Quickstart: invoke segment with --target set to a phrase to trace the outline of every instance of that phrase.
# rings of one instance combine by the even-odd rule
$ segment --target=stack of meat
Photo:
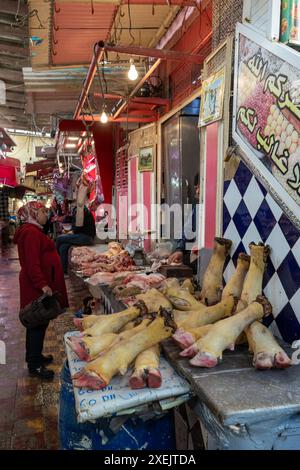
[[[232,243],[228,240],[216,238],[212,257],[205,273],[199,302],[194,296],[192,283],[187,279],[181,287],[177,279],[166,279],[158,289],[152,288],[136,296],[137,301],[135,305],[118,314],[86,317],[81,323],[82,337],[69,339],[70,345],[80,358],[90,362],[72,378],[75,386],[99,389],[108,385],[112,377],[118,373],[124,374],[130,364],[135,365],[130,380],[131,388],[156,387],[161,383],[159,368],[159,342],[171,336],[182,349],[181,356],[191,358],[191,365],[201,367],[215,367],[222,358],[223,351],[228,348],[233,349],[235,345],[248,341],[250,350],[253,354],[253,364],[256,369],[284,368],[290,366],[291,362],[285,352],[278,344],[270,331],[261,322],[264,316],[269,315],[272,311],[270,303],[262,294],[262,280],[269,248],[261,243],[257,245],[253,243],[249,245],[251,256],[241,253],[238,259],[236,270],[223,290],[222,283],[222,275],[225,261]],[[77,327],[80,320],[76,319]]]
[[[112,285],[114,295],[119,299],[121,299],[127,305],[133,304],[131,303],[135,301],[135,296],[140,293],[145,292],[151,288],[159,288],[165,280],[165,276],[161,274],[156,273],[148,274],[148,275],[144,273],[138,274],[131,273],[124,278],[120,280],[115,280]]]
[[[97,253],[91,249],[84,247],[77,247],[73,249],[71,259],[74,269],[81,272],[84,276],[89,277],[97,273],[113,273],[125,271],[133,271],[137,269],[133,260],[127,251],[122,249],[122,246],[116,242],[111,242],[108,246],[109,249],[103,253]]]

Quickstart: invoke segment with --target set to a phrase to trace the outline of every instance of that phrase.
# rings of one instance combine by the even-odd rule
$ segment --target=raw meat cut
[[[241,297],[239,301],[237,306],[236,313],[237,313],[247,307],[251,302],[255,300],[257,296],[262,294],[262,288],[263,274],[265,269],[266,263],[267,258],[269,254],[269,247],[262,244],[263,243],[256,244],[252,242],[249,245],[250,253],[251,255],[250,266],[244,282]]]
[[[98,356],[100,352],[107,349],[113,342],[117,338],[118,334],[114,333],[105,333],[100,336],[68,337],[67,339],[67,343],[80,359],[84,361],[89,361]]]
[[[168,287],[165,294],[169,300],[176,309],[185,311],[192,310],[200,310],[207,307],[194,298],[194,297],[187,289],[183,288],[172,287]]]
[[[178,322],[178,326],[183,329],[187,330],[208,324],[214,323],[223,318],[227,316],[230,316],[236,304],[237,300],[231,295],[223,300],[217,304],[213,305],[209,307],[203,306],[202,310],[195,310],[190,312],[186,319]]]
[[[273,367],[282,369],[291,366],[291,361],[283,349],[279,346],[270,330],[260,322],[255,322],[246,329],[247,338],[249,343],[249,349],[254,353],[253,362],[254,368],[263,370],[273,368]]]
[[[86,336],[97,336],[101,335],[105,333],[115,333],[121,330],[124,325],[129,322],[144,314],[148,313],[145,304],[142,302],[137,302],[136,305],[129,308],[123,311],[116,313],[108,315],[103,315],[99,316],[97,321],[90,327],[84,330],[82,334]]]
[[[93,275],[89,278],[89,284],[96,286],[100,284],[110,284],[114,279],[115,274],[114,273],[100,272]]]
[[[192,296],[195,292],[195,288],[191,279],[185,279],[182,284],[181,287],[188,290],[191,295],[192,293]]]
[[[148,326],[138,333],[130,338],[122,341],[108,350],[106,353],[90,363],[87,364],[85,368],[80,371],[73,376],[73,384],[77,387],[85,387],[93,389],[101,389],[109,384],[112,377],[118,373],[124,374],[128,366],[141,352],[146,350],[163,340],[171,336],[175,329],[175,325],[172,318],[171,312],[165,309],[161,309],[156,319]]]
[[[208,325],[204,325],[197,328],[192,328],[189,330],[178,329],[173,336],[173,338],[177,344],[181,349],[185,349],[192,345],[193,344],[199,339],[205,335],[212,328],[213,324],[206,324]]]
[[[280,368],[284,368],[289,366],[291,362],[284,350],[278,345],[271,332],[263,325],[259,322],[255,320],[249,327],[245,329],[246,336],[250,347],[254,354],[253,363],[254,367],[258,369],[269,369],[273,367]],[[240,301],[237,306],[237,313],[252,301],[255,295],[261,294],[262,288],[263,276],[270,248],[261,243],[257,245],[254,242],[249,245],[251,256],[250,267],[245,279]],[[240,342],[243,338],[239,338]]]
[[[90,315],[85,317],[81,319],[82,318],[73,318],[74,325],[79,329],[82,331],[92,326],[101,316],[102,315],[96,315],[92,314]]]
[[[142,300],[145,304],[147,308],[149,313],[155,313],[159,311],[160,307],[168,309],[171,309],[172,307],[171,303],[168,300],[163,294],[156,289],[149,289],[146,293],[140,294],[139,293],[136,297],[137,300]]]
[[[138,325],[137,322],[130,322],[131,328],[124,331],[118,334],[114,333],[105,333],[99,336],[86,336],[78,338],[79,337],[69,337],[67,340],[69,345],[72,349],[78,356],[81,360],[88,361],[92,361],[101,354],[118,342],[123,340],[132,336],[144,328],[150,323],[150,319],[144,319]]]
[[[223,285],[223,269],[225,261],[230,251],[230,249],[233,241],[223,238],[216,237],[214,240],[214,246],[213,253],[207,268],[204,275],[200,297],[201,302],[207,305],[212,305],[220,301]]]
[[[219,359],[221,359],[223,351],[227,348],[234,349],[235,341],[245,328],[255,321],[261,319],[272,312],[272,307],[268,300],[262,296],[258,296],[256,301],[252,302],[248,307],[238,314],[222,320],[215,324],[205,336],[201,338],[191,346],[180,353],[181,356],[186,357],[194,357],[190,362],[191,365],[203,367],[213,367],[217,365]]]
[[[133,389],[138,389],[147,387],[152,388],[159,388],[162,381],[161,374],[159,370],[159,366],[160,348],[158,344],[142,352],[136,357],[135,362],[134,371],[129,380],[130,387]]]
[[[250,262],[250,256],[244,253],[240,253],[238,257],[236,269],[234,273],[230,278],[223,290],[222,299],[229,295],[233,295],[237,298],[240,298],[242,291],[244,283],[245,278],[249,268]]]

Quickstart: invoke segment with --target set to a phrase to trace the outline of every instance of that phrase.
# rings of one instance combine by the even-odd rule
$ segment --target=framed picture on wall
[[[145,171],[153,171],[153,147],[149,146],[149,147],[140,148],[139,153],[138,165],[138,169],[140,172]]]
[[[223,107],[225,83],[225,69],[223,68],[207,79],[203,81],[201,96],[201,105],[200,110],[199,121],[198,125],[201,127],[211,123],[222,118],[223,111]]]

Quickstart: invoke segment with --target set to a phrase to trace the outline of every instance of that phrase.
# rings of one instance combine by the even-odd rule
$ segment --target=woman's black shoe
[[[42,364],[44,365],[52,363],[54,359],[52,355],[48,355],[46,356],[42,355]]]
[[[43,379],[50,380],[54,378],[54,371],[50,370],[46,368],[43,365],[35,369],[29,368],[29,375],[32,377],[37,377]]]

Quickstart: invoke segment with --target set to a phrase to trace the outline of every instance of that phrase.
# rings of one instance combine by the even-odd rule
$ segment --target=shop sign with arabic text
[[[248,163],[267,184],[268,188],[278,202],[292,215],[300,221],[300,53],[286,46],[269,41],[244,25],[238,25],[236,36],[235,71],[233,124],[233,136],[243,152]]]

